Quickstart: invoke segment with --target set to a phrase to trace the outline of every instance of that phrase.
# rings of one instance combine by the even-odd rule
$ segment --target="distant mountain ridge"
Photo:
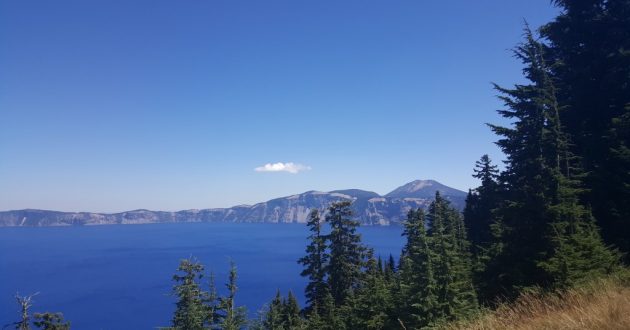
[[[0,212],[0,226],[55,226],[78,225],[135,224],[185,222],[238,222],[305,223],[311,209],[316,208],[324,213],[330,203],[343,200],[350,200],[357,220],[366,225],[383,225],[398,224],[402,222],[411,208],[426,208],[432,201],[437,190],[459,210],[463,208],[466,195],[465,192],[446,186],[434,180],[416,180],[402,186],[383,196],[374,192],[357,189],[336,190],[328,192],[310,191],[304,193],[278,198],[252,205],[240,205],[229,208],[197,209],[172,212],[162,211],[136,210],[116,213],[65,212],[30,209]]]

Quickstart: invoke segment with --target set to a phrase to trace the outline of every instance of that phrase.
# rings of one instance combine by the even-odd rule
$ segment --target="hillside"
[[[383,196],[374,192],[357,189],[336,190],[328,192],[310,191],[299,194],[278,198],[252,205],[242,205],[226,208],[184,210],[175,212],[143,210],[135,210],[118,213],[64,212],[31,209],[0,212],[0,226],[54,226],[79,225],[136,224],[184,222],[257,222],[280,223],[305,223],[310,210],[316,208],[323,212],[333,202],[343,200],[353,200],[353,210],[356,218],[364,225],[387,225],[401,223],[406,217],[407,212],[413,208],[426,208],[432,201],[437,190],[459,210],[463,209],[466,193],[443,185],[433,180],[417,180],[406,184]]]

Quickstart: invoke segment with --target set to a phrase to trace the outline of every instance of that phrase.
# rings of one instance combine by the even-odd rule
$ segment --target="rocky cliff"
[[[443,185],[433,180],[417,180],[402,186],[383,196],[373,192],[355,189],[339,190],[327,192],[311,191],[300,194],[275,199],[253,205],[243,205],[227,208],[185,210],[176,212],[137,210],[110,214],[83,212],[63,212],[31,209],[0,212],[0,226],[54,226],[77,225],[134,224],[181,222],[258,222],[281,223],[304,223],[311,209],[316,208],[324,212],[330,203],[342,200],[352,200],[355,217],[364,225],[385,225],[401,223],[411,208],[426,208],[431,202],[437,190],[458,209],[463,209],[466,193]]]

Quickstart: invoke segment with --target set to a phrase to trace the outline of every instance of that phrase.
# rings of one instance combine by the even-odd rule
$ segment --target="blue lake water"
[[[236,263],[238,270],[238,283],[237,304],[247,306],[251,317],[280,290],[285,294],[292,289],[302,304],[305,279],[299,276],[302,267],[295,261],[304,254],[308,231],[304,225],[284,224],[180,223],[171,224],[92,226],[28,228],[0,228],[0,327],[18,319],[18,308],[13,297],[17,291],[21,294],[39,293],[34,299],[33,311],[61,311],[72,324],[74,329],[148,329],[168,325],[174,308],[175,299],[170,294],[172,286],[171,278],[177,267],[180,259],[194,256],[206,266],[206,271],[214,271],[219,292],[223,294],[230,260]],[[364,242],[384,258],[398,255],[403,244],[400,227],[361,227]]]

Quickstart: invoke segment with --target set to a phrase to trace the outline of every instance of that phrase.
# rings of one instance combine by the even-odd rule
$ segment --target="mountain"
[[[300,194],[275,199],[253,205],[241,205],[229,208],[221,208],[194,210],[184,210],[175,212],[136,210],[110,214],[83,212],[65,212],[30,209],[0,212],[0,226],[55,226],[78,225],[132,224],[186,222],[258,222],[281,223],[305,223],[311,209],[318,208],[323,214],[330,203],[343,200],[350,200],[356,217],[363,225],[383,225],[398,224],[402,222],[411,208],[426,208],[432,201],[437,190],[456,207],[461,210],[464,205],[466,193],[443,185],[433,180],[416,180],[402,186],[383,196],[374,192],[356,189],[337,190],[328,192],[310,191]]]
[[[442,196],[461,197],[465,198],[467,194],[464,192],[444,185],[434,180],[416,180],[397,188],[384,196],[394,198],[433,198],[436,191],[439,191]]]

